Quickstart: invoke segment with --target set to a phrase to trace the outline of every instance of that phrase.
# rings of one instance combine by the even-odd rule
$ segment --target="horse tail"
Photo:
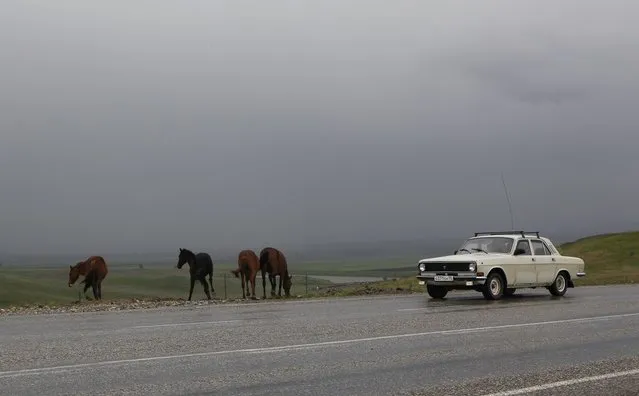
[[[279,266],[278,270],[280,271],[282,277],[288,275],[287,262],[286,258],[285,258],[284,254],[277,250],[276,255],[277,253],[278,262]]]
[[[108,272],[108,268],[105,259],[101,256],[95,256],[94,259],[100,272],[101,278],[105,278],[107,276]]]
[[[261,251],[259,259],[260,267],[261,270],[264,271],[269,260],[269,248],[266,248]]]

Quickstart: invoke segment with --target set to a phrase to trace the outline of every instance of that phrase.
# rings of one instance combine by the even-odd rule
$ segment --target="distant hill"
[[[585,261],[586,278],[578,282],[582,284],[594,283],[595,278],[598,283],[633,283],[639,281],[639,231],[626,232],[595,235],[583,238],[558,246],[559,251],[565,255],[580,257]]]
[[[419,259],[452,253],[464,240],[473,235],[470,233],[466,235],[429,237],[417,236],[413,238],[404,240],[352,241],[328,243],[309,244],[301,246],[279,246],[286,254],[290,262],[305,262],[358,260],[398,258],[398,257]],[[0,264],[8,266],[67,266],[83,259],[89,255],[70,252],[70,254],[46,255],[25,254],[19,255],[8,253],[0,254]],[[161,252],[143,252],[136,254],[120,254],[109,252],[94,252],[105,257],[109,263],[118,264],[136,264],[170,266],[177,262],[177,248],[175,251]],[[210,253],[215,263],[234,263],[237,258],[237,250],[220,247],[212,247],[204,250]],[[547,234],[557,245],[575,238],[575,235],[564,235]],[[253,247],[258,254],[261,247]]]
[[[455,249],[464,240],[459,238],[427,238],[415,240],[350,242],[316,244],[301,246],[276,246],[283,250],[290,262],[347,260],[378,259],[397,257],[415,256],[417,258],[448,253]],[[10,254],[0,254],[0,262],[10,266],[50,266],[65,266],[78,262],[89,255],[83,254],[36,255],[24,254],[20,255]],[[176,265],[178,253],[174,252],[154,252],[135,254],[116,254],[105,252],[95,252],[104,256],[109,263],[139,263],[149,265]],[[216,248],[210,248],[205,250],[210,253],[216,263],[225,262],[236,262],[238,251],[232,249]],[[253,247],[258,254],[261,247]]]

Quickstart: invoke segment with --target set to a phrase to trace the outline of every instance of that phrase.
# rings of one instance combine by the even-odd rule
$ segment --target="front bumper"
[[[477,274],[473,272],[445,273],[437,272],[422,272],[415,277],[419,280],[419,285],[424,285],[449,286],[458,288],[461,287],[468,287],[470,288],[484,285],[487,278],[486,276],[477,276]],[[440,277],[446,277],[444,278],[437,279]]]
[[[584,272],[577,272],[577,277],[585,277],[586,275],[586,273]]]

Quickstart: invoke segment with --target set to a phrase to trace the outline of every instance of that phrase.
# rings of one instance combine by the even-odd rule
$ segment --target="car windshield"
[[[513,245],[513,239],[506,237],[479,237],[466,240],[456,254],[465,254],[481,252],[486,253],[510,253]]]

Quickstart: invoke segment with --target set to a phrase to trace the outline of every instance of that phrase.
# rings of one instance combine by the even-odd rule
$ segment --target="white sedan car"
[[[433,298],[441,299],[445,297],[449,290],[458,289],[470,289],[482,292],[485,298],[491,300],[499,299],[504,295],[511,295],[519,288],[527,288],[546,287],[554,296],[563,296],[569,287],[574,287],[574,279],[585,276],[585,262],[580,258],[561,255],[551,241],[537,232],[529,233],[521,231],[475,233],[474,237],[467,239],[453,255],[423,259],[419,261],[417,278],[420,284],[425,284],[429,295]]]

